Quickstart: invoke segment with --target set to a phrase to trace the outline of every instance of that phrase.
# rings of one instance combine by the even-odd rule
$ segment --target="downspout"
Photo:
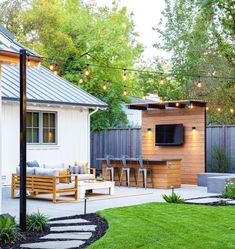
[[[90,119],[92,115],[99,111],[100,108],[98,107],[96,107],[95,110],[88,114],[87,130],[87,151],[88,159],[87,157],[88,163],[88,167],[91,167],[90,162]],[[91,166],[94,167],[94,165]]]

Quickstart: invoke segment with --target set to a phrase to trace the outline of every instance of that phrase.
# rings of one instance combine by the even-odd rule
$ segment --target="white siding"
[[[57,112],[58,128],[58,145],[27,145],[27,161],[36,160],[41,164],[52,164],[56,165],[61,163],[70,164],[76,161],[83,162],[90,162],[89,155],[88,137],[89,121],[89,111],[86,109],[82,109],[78,107],[56,107],[48,106],[50,107],[36,106],[28,106],[28,110],[49,111],[53,111]],[[16,103],[8,103],[3,103],[2,116],[2,141],[3,153],[2,160],[3,170],[2,174],[7,176],[7,184],[10,184],[11,180],[11,174],[16,171],[14,170],[19,163],[19,105]]]

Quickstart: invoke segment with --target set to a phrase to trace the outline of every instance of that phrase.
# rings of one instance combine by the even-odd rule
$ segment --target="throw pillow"
[[[60,169],[59,172],[59,176],[66,176],[70,175],[70,170],[67,168],[63,169]],[[59,183],[70,183],[71,181],[71,177],[67,178],[69,177],[65,177],[63,178],[59,178]]]
[[[33,167],[26,167],[26,174],[35,174],[35,168]],[[18,165],[16,168],[16,173],[19,174],[20,174],[20,168]]]
[[[40,167],[39,163],[35,160],[31,162],[27,162],[26,165],[29,167]]]

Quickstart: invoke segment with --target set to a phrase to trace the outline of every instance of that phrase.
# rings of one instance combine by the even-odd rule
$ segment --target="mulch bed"
[[[107,221],[98,215],[94,213],[90,213],[92,214],[81,215],[69,216],[51,219],[51,221],[57,221],[62,220],[79,218],[84,219],[92,223],[80,223],[77,225],[88,225],[92,224],[97,226],[90,239],[86,240],[84,244],[78,247],[72,249],[81,249],[85,248],[89,245],[102,237],[106,232],[108,228],[108,224]],[[4,244],[0,242],[0,249],[18,249],[20,248],[20,244],[25,243],[41,242],[40,237],[44,236],[50,233],[49,227],[47,230],[41,233],[38,233],[26,231],[27,232],[22,233],[25,239],[23,239],[15,243]],[[53,226],[69,226],[66,224],[53,224]],[[58,232],[61,233],[67,233],[65,232]],[[50,241],[48,240],[42,240],[44,241]],[[65,239],[60,239],[63,240]]]

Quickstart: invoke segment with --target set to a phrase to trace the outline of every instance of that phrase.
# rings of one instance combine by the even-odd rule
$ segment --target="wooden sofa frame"
[[[31,193],[26,197],[31,198],[45,199],[48,200],[48,198],[41,198],[37,196],[40,194],[44,194],[51,193],[52,195],[52,199],[53,203],[62,202],[73,202],[78,200],[78,177],[77,175],[71,176],[70,175],[66,176],[53,176],[37,175],[27,174],[26,185],[26,190]],[[75,186],[72,188],[67,188],[57,189],[57,183],[60,178],[72,178],[70,177],[75,177],[74,182]],[[12,198],[16,198],[15,193],[16,190],[20,191],[20,175],[18,174],[12,174],[12,181],[11,196]],[[66,193],[74,193],[74,200],[62,199],[61,198],[57,199],[57,194],[64,194]]]

